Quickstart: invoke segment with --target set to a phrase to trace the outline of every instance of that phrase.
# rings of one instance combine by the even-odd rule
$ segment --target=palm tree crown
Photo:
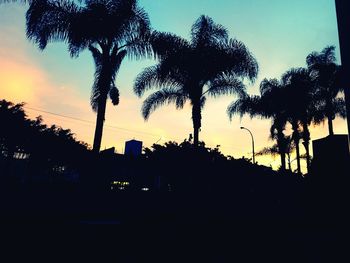
[[[293,131],[292,137],[296,148],[297,158],[298,172],[301,173],[299,143],[300,139],[300,135],[302,135],[303,142],[306,152],[306,158],[308,171],[310,164],[310,154],[309,152],[310,134],[308,126],[313,122],[316,123],[314,118],[316,110],[316,104],[314,99],[315,95],[315,84],[308,69],[304,68],[292,68],[282,75],[282,81],[285,88],[285,92],[286,102],[285,106],[286,108],[288,121],[291,123]],[[300,127],[302,128],[302,132],[300,131]]]
[[[147,68],[137,77],[134,88],[135,93],[140,97],[149,89],[155,88],[160,89],[149,96],[143,103],[142,112],[144,118],[148,119],[151,113],[160,106],[169,103],[175,103],[178,109],[182,109],[186,101],[190,102],[192,106],[192,116],[194,132],[194,144],[198,145],[198,133],[201,126],[201,110],[204,105],[207,95],[214,97],[229,94],[245,94],[245,87],[242,79],[247,78],[252,81],[256,78],[258,70],[258,66],[255,59],[242,42],[234,39],[229,39],[227,30],[222,26],[217,24],[210,18],[206,16],[202,16],[192,25],[191,36],[191,40],[189,41],[168,33],[155,32],[152,36],[152,45],[159,62],[157,65]]]
[[[107,97],[109,95],[114,105],[117,105],[119,101],[119,92],[114,83],[117,74],[121,64],[126,55],[133,58],[141,58],[151,53],[151,47],[146,40],[150,30],[150,24],[148,16],[144,10],[138,6],[138,0],[87,0],[79,2],[67,0],[37,0],[31,2],[26,15],[27,21],[27,37],[35,42],[40,49],[44,49],[49,42],[58,41],[62,41],[68,44],[68,49],[72,57],[78,56],[80,52],[86,49],[90,50],[93,56],[96,68],[95,73],[95,80],[92,88],[91,103],[93,110],[97,112],[97,118],[93,149],[98,152],[101,144]]]
[[[315,99],[317,102],[317,110],[315,114],[315,121],[319,123],[327,119],[328,123],[329,134],[334,135],[333,126],[333,121],[337,116],[346,119],[346,109],[344,97],[338,97],[338,95],[344,91],[343,87],[340,83],[340,66],[336,64],[335,50],[335,46],[329,46],[324,48],[321,52],[313,52],[307,56],[306,60],[308,67],[311,72],[312,76],[316,83],[316,90]]]
[[[277,140],[277,144],[276,148],[281,156],[281,163],[283,171],[286,167],[285,160],[286,149],[287,145],[284,133],[287,120],[286,115],[283,91],[281,82],[276,79],[264,79],[260,85],[260,96],[243,96],[236,101],[230,104],[227,110],[230,120],[235,114],[239,114],[242,118],[244,114],[249,114],[251,118],[256,117],[267,118],[272,120],[272,123],[270,131],[270,137]]]

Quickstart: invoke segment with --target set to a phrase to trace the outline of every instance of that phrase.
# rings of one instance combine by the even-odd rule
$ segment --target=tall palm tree
[[[292,171],[291,162],[292,162],[291,157],[291,156],[295,149],[295,146],[292,139],[292,136],[286,136],[285,141],[286,139],[286,152],[288,163],[288,168],[291,172]]]
[[[298,172],[301,173],[299,144],[301,135],[306,152],[306,159],[308,172],[310,167],[310,153],[309,149],[310,139],[310,134],[308,126],[313,122],[316,110],[316,105],[314,100],[315,92],[315,86],[308,69],[302,68],[292,68],[282,75],[282,81],[285,88],[285,95],[287,99],[285,103],[288,119],[292,126],[293,132],[292,136],[296,148]],[[302,133],[300,130],[302,127]]]
[[[26,15],[27,21],[27,37],[35,42],[42,51],[49,42],[60,41],[67,43],[69,51],[72,57],[77,57],[82,50],[89,49],[93,56],[96,68],[95,73],[95,80],[92,88],[91,103],[92,109],[97,113],[97,117],[93,148],[94,152],[99,152],[101,144],[106,107],[106,102],[109,95],[113,104],[117,105],[119,101],[119,93],[114,83],[117,74],[121,64],[126,55],[133,58],[140,58],[151,53],[151,48],[146,40],[146,36],[149,35],[150,28],[150,24],[148,16],[144,10],[138,6],[138,0],[84,0],[80,1],[66,0],[37,0],[29,1],[30,5]]]
[[[335,50],[335,46],[327,46],[320,52],[313,52],[307,56],[306,60],[308,67],[311,72],[312,76],[316,83],[316,90],[315,99],[318,105],[315,120],[318,122],[322,122],[326,119],[328,122],[329,135],[334,135],[333,120],[337,117],[346,118],[346,107],[344,98],[337,96],[344,91],[344,87],[339,82],[340,66],[336,64]]]
[[[270,131],[270,137],[277,140],[278,153],[280,154],[281,160],[281,166],[282,170],[286,170],[286,142],[284,132],[287,120],[285,113],[285,105],[284,100],[285,98],[282,93],[282,84],[276,79],[264,79],[260,85],[260,96],[243,96],[229,106],[227,112],[231,120],[231,118],[236,114],[240,114],[241,118],[244,114],[249,114],[251,118],[255,117],[259,117],[268,119],[272,119],[272,123]]]
[[[201,127],[201,111],[204,105],[207,95],[215,97],[228,94],[245,94],[245,87],[243,83],[244,78],[254,81],[257,75],[258,67],[256,60],[243,43],[235,39],[229,39],[227,30],[222,26],[216,23],[210,18],[206,16],[202,16],[192,25],[191,36],[191,40],[189,41],[168,33],[161,33],[157,32],[152,35],[152,42],[153,48],[159,60],[157,65],[147,68],[137,77],[134,88],[135,93],[140,97],[148,90],[154,88],[159,90],[152,94],[143,103],[142,111],[143,117],[147,120],[152,112],[162,105],[169,103],[175,103],[178,110],[182,108],[187,100],[192,104],[192,116],[194,135],[194,145],[198,146],[199,138],[199,131]]]
[[[288,164],[288,168],[291,172],[292,171],[291,164],[291,155],[295,148],[293,143],[292,142],[291,136],[286,136],[284,139],[286,147],[285,148],[285,155],[287,156]],[[257,156],[269,155],[273,157],[274,157],[279,154],[280,154],[280,148],[278,145],[278,143],[276,143],[269,147],[265,147],[256,153]],[[283,169],[282,165],[281,168]]]

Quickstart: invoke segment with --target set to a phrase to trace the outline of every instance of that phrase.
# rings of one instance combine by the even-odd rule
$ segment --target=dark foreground
[[[219,191],[170,193],[172,192],[121,192],[111,193],[70,189],[52,189],[40,187],[8,189],[1,192],[1,251],[3,255],[8,253],[15,262],[24,256],[27,261],[42,258],[49,262],[55,259],[80,262],[88,259],[97,262],[284,262],[347,262],[348,241],[347,230],[348,220],[345,196],[334,190],[328,186],[328,193],[333,193],[324,199],[318,191],[309,192],[307,187],[301,187],[291,196],[291,192],[281,191],[279,196],[256,190],[225,192]]]

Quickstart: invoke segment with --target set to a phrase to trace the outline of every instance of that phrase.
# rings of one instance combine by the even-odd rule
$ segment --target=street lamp
[[[240,127],[240,129],[242,129],[246,130],[250,133],[252,141],[252,145],[253,155],[253,164],[255,164],[255,155],[254,144],[254,140],[252,132],[248,129],[244,127]]]

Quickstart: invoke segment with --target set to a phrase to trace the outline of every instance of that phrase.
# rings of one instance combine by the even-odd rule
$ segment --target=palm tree
[[[336,64],[335,50],[335,46],[327,46],[320,52],[313,52],[307,56],[306,60],[308,67],[311,72],[312,76],[316,83],[316,89],[315,100],[317,100],[317,111],[315,117],[316,122],[322,122],[327,118],[328,124],[329,135],[334,135],[333,124],[333,120],[337,117],[346,118],[346,107],[344,98],[337,96],[344,91],[343,86],[339,84],[340,66]]]
[[[249,114],[251,118],[259,116],[260,118],[272,119],[272,123],[270,131],[270,138],[277,140],[277,148],[281,158],[281,166],[282,170],[286,170],[286,144],[284,132],[287,120],[286,120],[284,99],[285,98],[282,93],[282,84],[276,79],[264,79],[260,85],[260,96],[243,96],[229,106],[227,112],[231,120],[235,114],[240,114],[241,118],[244,114]]]
[[[257,77],[258,67],[256,60],[243,43],[235,39],[229,39],[227,30],[222,26],[216,23],[210,18],[206,16],[202,16],[192,25],[191,36],[191,40],[188,41],[172,34],[155,32],[152,37],[152,42],[153,48],[159,60],[157,65],[147,68],[137,77],[134,88],[135,93],[140,97],[148,90],[154,88],[159,90],[152,94],[144,101],[142,108],[143,117],[147,120],[152,112],[154,112],[159,106],[170,103],[175,103],[178,110],[182,109],[186,101],[190,102],[192,106],[192,116],[194,135],[194,145],[197,146],[199,141],[199,131],[201,127],[201,111],[204,106],[207,95],[215,97],[228,94],[245,94],[245,87],[242,81],[245,77],[252,81]]]
[[[288,162],[288,168],[291,172],[292,171],[291,164],[291,155],[295,148],[292,140],[291,136],[287,136],[284,138],[285,144],[285,155],[287,156]],[[278,143],[276,143],[269,147],[265,147],[256,153],[257,156],[269,155],[273,157],[274,157],[279,154],[280,154],[280,148],[278,145]],[[281,168],[283,169],[282,165]]]
[[[293,136],[287,136],[285,137],[286,145],[286,152],[288,163],[288,168],[291,172],[292,171],[291,162],[292,162],[291,160],[291,156],[295,149],[296,148],[293,142],[292,137]]]
[[[309,149],[310,139],[310,134],[308,126],[313,122],[316,110],[316,105],[314,99],[315,86],[308,69],[302,68],[292,68],[282,75],[282,81],[285,88],[285,97],[287,98],[285,101],[286,113],[288,120],[292,125],[293,133],[292,137],[296,148],[298,172],[301,173],[299,143],[302,136],[304,146],[306,151],[306,159],[308,172],[310,167],[310,153]],[[302,128],[302,133],[300,130],[300,125]]]
[[[27,37],[35,42],[42,51],[49,42],[58,41],[62,41],[68,44],[68,48],[72,57],[77,57],[82,50],[89,49],[93,56],[96,68],[95,73],[95,80],[92,88],[91,103],[92,109],[97,113],[97,117],[93,148],[94,152],[99,152],[101,144],[106,107],[107,96],[111,98],[113,104],[117,105],[119,101],[119,92],[114,83],[117,74],[121,64],[126,55],[133,58],[140,58],[151,53],[151,46],[146,42],[146,37],[149,33],[150,29],[150,24],[148,16],[143,9],[139,7],[137,0],[83,0],[78,2],[69,0],[36,0],[31,2],[26,15],[27,21]]]

